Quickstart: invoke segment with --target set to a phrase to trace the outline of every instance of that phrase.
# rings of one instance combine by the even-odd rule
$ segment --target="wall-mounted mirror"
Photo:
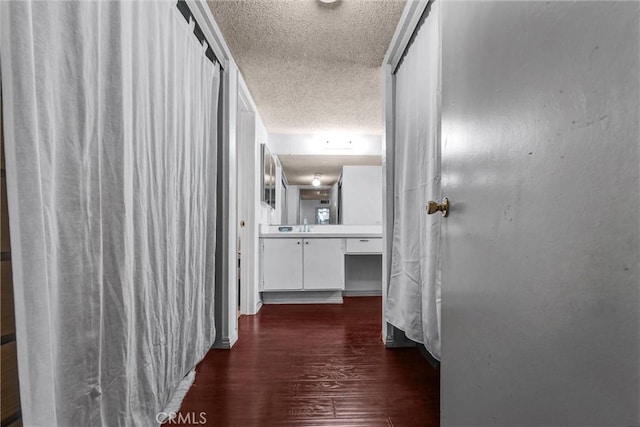
[[[301,224],[306,219],[309,224],[341,224],[341,186],[339,181],[344,166],[348,165],[359,166],[381,166],[381,157],[377,155],[300,155],[280,154],[278,156],[283,172],[287,179],[288,206],[283,221],[289,224]],[[320,186],[313,186],[312,181],[318,175],[320,182]]]
[[[275,209],[276,203],[275,181],[276,169],[274,160],[269,149],[265,144],[261,144],[262,158],[262,201]]]

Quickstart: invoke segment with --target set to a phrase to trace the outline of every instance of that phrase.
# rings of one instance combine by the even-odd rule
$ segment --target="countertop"
[[[309,225],[311,231],[305,232],[301,231],[302,225],[285,225],[293,227],[292,231],[288,232],[278,231],[279,225],[261,225],[260,234],[261,238],[382,238],[382,225]]]

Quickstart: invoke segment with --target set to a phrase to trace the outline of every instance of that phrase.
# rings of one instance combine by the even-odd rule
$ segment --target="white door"
[[[442,2],[442,195],[453,201],[451,214],[441,222],[442,311],[442,425],[553,426],[640,425],[639,236],[639,67],[639,2],[468,2]]]
[[[301,290],[303,287],[303,282],[302,239],[284,238],[271,238],[267,239],[262,239],[263,245],[263,290]]]
[[[317,290],[344,289],[344,256],[342,244],[342,239],[334,238],[315,238],[304,240],[304,290]]]

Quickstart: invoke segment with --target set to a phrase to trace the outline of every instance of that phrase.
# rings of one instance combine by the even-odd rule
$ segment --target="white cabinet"
[[[303,256],[303,263],[304,289],[309,290],[344,289],[344,271],[343,269],[344,259],[342,243],[342,239],[334,238],[317,238],[315,239],[304,239]]]
[[[302,289],[303,277],[303,262],[302,239],[280,238],[273,239],[262,239],[263,260],[263,290],[298,290]]]
[[[345,254],[382,254],[382,238],[369,238],[363,239],[351,238],[346,240],[346,245]]]
[[[306,239],[292,238],[264,238],[262,242],[262,260],[263,282],[262,290],[267,291],[324,290],[339,290],[344,289],[344,261],[343,240],[339,238],[310,238]]]

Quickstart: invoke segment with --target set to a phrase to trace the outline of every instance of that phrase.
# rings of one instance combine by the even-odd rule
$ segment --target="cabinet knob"
[[[307,245],[310,243],[307,241],[305,241],[305,244]]]
[[[301,243],[302,242],[298,241],[297,244],[300,245]]]

